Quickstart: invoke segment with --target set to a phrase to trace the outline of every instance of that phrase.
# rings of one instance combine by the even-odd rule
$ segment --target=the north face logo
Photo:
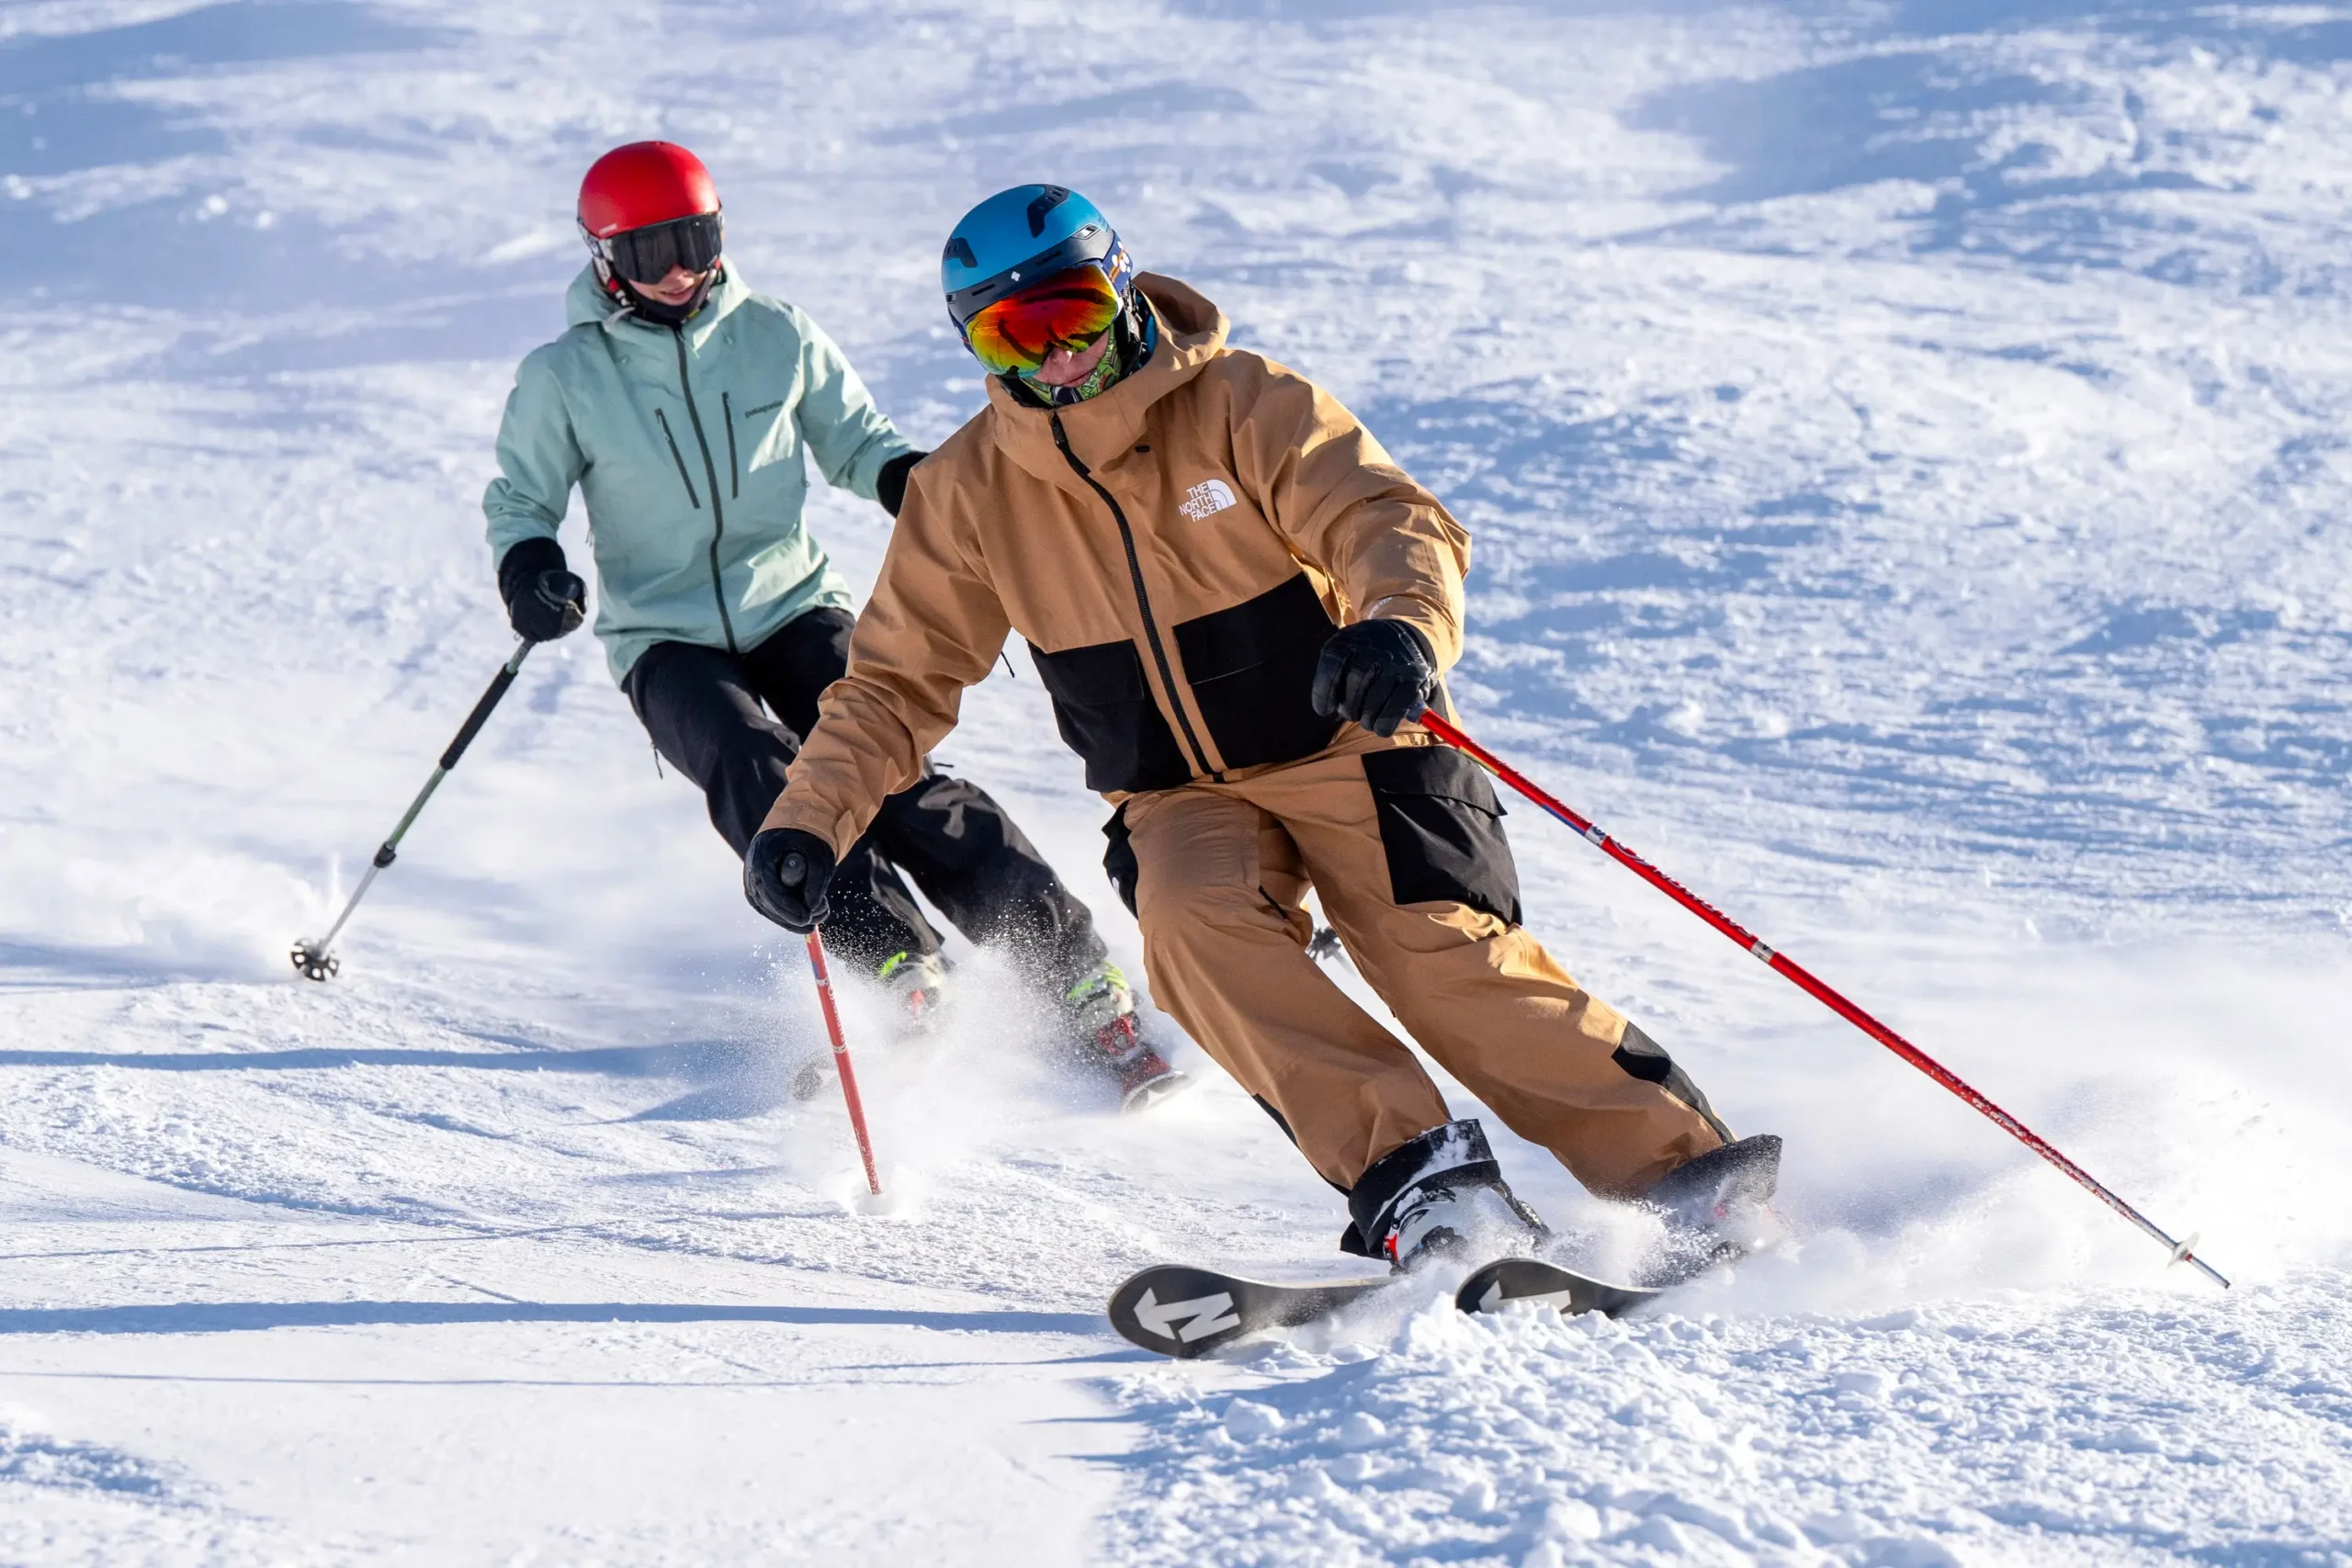
[[[1236,505],[1236,496],[1225,480],[1213,479],[1195,485],[1189,490],[1179,508],[1181,514],[1195,522]]]

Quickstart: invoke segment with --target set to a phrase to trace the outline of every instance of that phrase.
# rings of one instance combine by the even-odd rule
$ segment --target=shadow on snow
[[[807,1326],[896,1326],[950,1332],[1105,1334],[1107,1325],[1096,1314],[1016,1310],[930,1311],[695,1303],[473,1302],[460,1303],[356,1301],[300,1303],[193,1303],[75,1308],[0,1309],[0,1334],[189,1334],[243,1332],[295,1327],[406,1326],[449,1325],[763,1323]]]

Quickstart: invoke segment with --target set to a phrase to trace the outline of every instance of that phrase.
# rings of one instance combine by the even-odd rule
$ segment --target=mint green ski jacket
[[[802,524],[808,453],[830,484],[872,500],[881,467],[910,448],[876,405],[840,350],[798,307],[749,291],[730,266],[701,311],[679,332],[616,310],[587,268],[567,291],[568,330],[522,361],[496,443],[500,472],[483,497],[493,563],[525,537],[557,537],[575,483],[584,498],[598,585],[594,628],[617,682],[651,644],[667,639],[745,651],[809,608],[854,606],[846,585]]]

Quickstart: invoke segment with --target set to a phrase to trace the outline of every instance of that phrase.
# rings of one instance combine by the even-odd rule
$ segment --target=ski
[[[1125,1280],[1110,1299],[1109,1318],[1121,1336],[1145,1349],[1177,1359],[1192,1359],[1250,1335],[1316,1322],[1400,1280],[1398,1277],[1296,1284],[1268,1282],[1189,1266],[1159,1264]],[[1454,1295],[1458,1309],[1467,1313],[1494,1312],[1515,1301],[1551,1305],[1566,1316],[1596,1311],[1613,1317],[1655,1300],[1662,1291],[1611,1283],[1552,1264],[1524,1258],[1505,1258],[1471,1273]]]
[[[1456,1292],[1456,1306],[1467,1313],[1494,1312],[1513,1302],[1528,1302],[1555,1306],[1564,1316],[1596,1311],[1613,1317],[1657,1298],[1660,1290],[1613,1284],[1544,1261],[1522,1258],[1506,1258],[1486,1265],[1472,1273]]]
[[[1148,1350],[1177,1359],[1192,1359],[1246,1336],[1275,1328],[1295,1327],[1323,1318],[1395,1282],[1395,1276],[1345,1281],[1288,1284],[1256,1280],[1207,1269],[1179,1265],[1159,1265],[1131,1276],[1113,1294],[1108,1308],[1111,1324],[1125,1339]]]

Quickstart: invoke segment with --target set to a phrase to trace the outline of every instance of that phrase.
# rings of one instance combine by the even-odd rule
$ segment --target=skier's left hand
[[[876,500],[894,520],[900,513],[912,468],[929,455],[928,451],[918,450],[902,454],[883,465],[876,480]]]
[[[830,912],[826,894],[838,864],[833,852],[823,840],[798,829],[777,828],[763,830],[754,837],[745,859],[744,887],[747,899],[762,915],[790,931],[803,934],[816,930]]]
[[[1418,628],[1396,619],[1373,619],[1343,626],[1325,643],[1312,686],[1311,700],[1317,712],[1353,722],[1383,738],[1393,735],[1401,724],[1423,708],[1439,682],[1432,649]]]

